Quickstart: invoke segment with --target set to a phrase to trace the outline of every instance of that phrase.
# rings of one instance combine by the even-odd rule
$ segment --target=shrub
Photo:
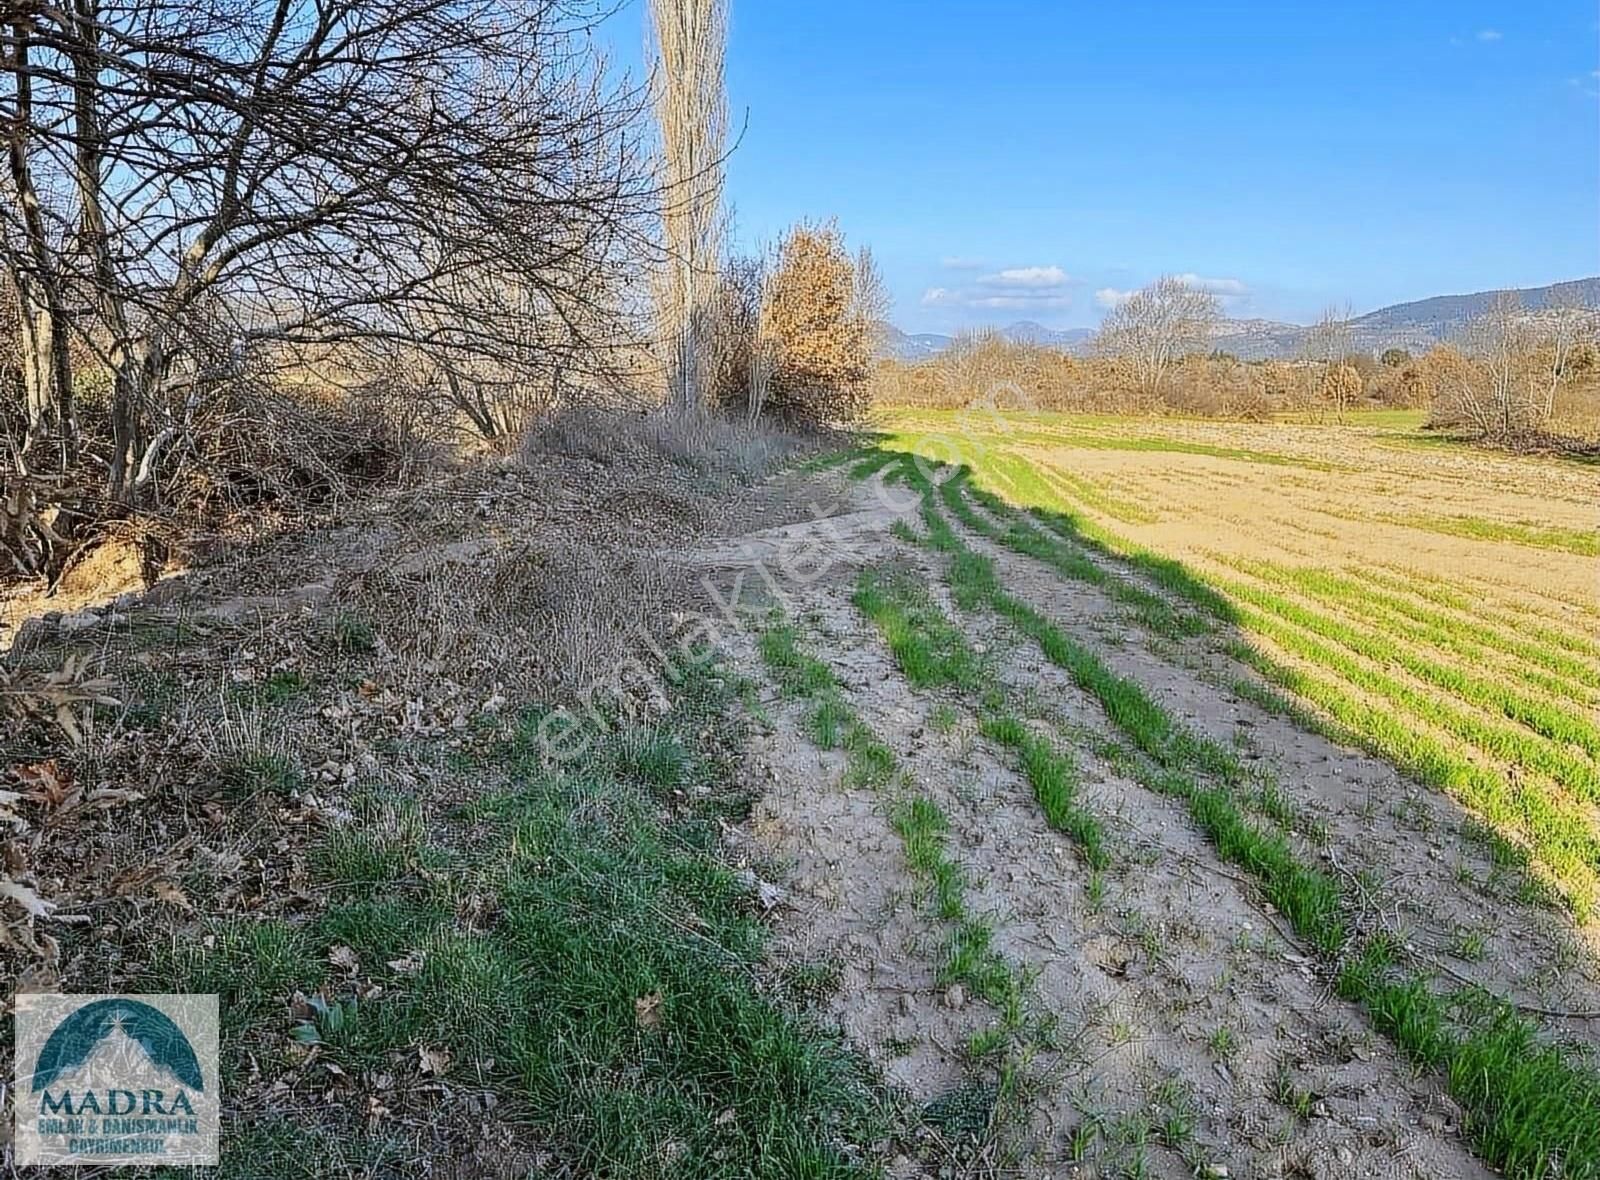
[[[825,425],[853,421],[866,409],[873,323],[859,301],[856,266],[837,227],[831,223],[818,226],[802,224],[791,229],[781,244],[763,310],[765,334],[775,351],[768,404],[777,415],[806,425]]]
[[[1401,371],[1392,399],[1394,405],[1403,408],[1413,408],[1426,405],[1431,397],[1431,391],[1428,381],[1417,367],[1408,367]]]
[[[1324,371],[1321,388],[1323,397],[1334,409],[1341,416],[1363,392],[1363,382],[1356,368],[1348,364],[1339,363],[1330,366]]]

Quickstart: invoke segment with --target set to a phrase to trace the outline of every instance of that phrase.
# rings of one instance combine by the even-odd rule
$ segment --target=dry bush
[[[1432,397],[1432,389],[1422,370],[1414,366],[1409,366],[1401,370],[1397,379],[1388,387],[1391,393],[1384,403],[1399,408],[1420,408],[1428,405]]]
[[[1053,348],[1014,342],[994,332],[965,333],[939,356],[913,364],[887,360],[875,366],[871,396],[876,405],[951,409],[983,405],[1075,413],[1167,413],[1257,419],[1289,407],[1294,371],[1282,363],[1247,364],[1223,355],[1190,354],[1169,365],[1160,394],[1148,394],[1131,359],[1112,356],[1075,357]]]
[[[766,396],[772,358],[762,323],[766,281],[766,265],[762,258],[740,258],[731,260],[721,274],[709,306],[707,331],[703,346],[703,382],[707,405],[730,415],[740,415],[752,422],[759,418]]]
[[[1431,427],[1452,429],[1470,425],[1467,407],[1476,395],[1474,391],[1481,385],[1482,377],[1474,363],[1460,351],[1448,346],[1439,346],[1429,350],[1421,359],[1418,366],[1419,374],[1432,393],[1429,421]]]
[[[1588,308],[1556,304],[1531,313],[1522,308],[1515,294],[1498,297],[1489,311],[1471,324],[1461,338],[1461,349],[1432,349],[1423,363],[1435,389],[1432,422],[1436,425],[1467,429],[1482,439],[1519,447],[1549,434],[1560,403],[1574,390],[1588,383],[1588,354],[1600,329],[1600,315]]]
[[[337,393],[287,392],[272,386],[236,387],[208,402],[190,427],[201,443],[177,468],[160,495],[165,515],[190,527],[225,528],[238,513],[265,508],[292,515],[333,508],[359,491],[395,480],[426,465],[430,452],[420,440],[407,439],[372,399],[349,399]]]
[[[399,683],[417,694],[464,691],[478,700],[498,692],[514,700],[578,701],[598,685],[609,683],[620,665],[630,658],[650,659],[648,642],[668,632],[672,612],[689,597],[682,574],[658,559],[576,535],[499,552],[444,553],[414,572],[390,569],[366,575],[354,593],[355,602],[390,655]]]
[[[867,407],[874,323],[870,311],[861,305],[857,268],[835,224],[794,226],[784,238],[768,286],[762,326],[774,352],[768,404],[773,413],[789,421],[812,426],[828,426],[857,420]]]
[[[663,461],[713,479],[753,482],[807,445],[804,439],[775,424],[746,422],[715,414],[620,409],[581,404],[568,406],[549,416],[527,435],[522,456],[530,467],[537,468],[545,456],[571,457],[637,471]]]
[[[1337,363],[1326,367],[1321,375],[1320,392],[1322,398],[1333,410],[1338,420],[1342,421],[1344,416],[1354,405],[1361,395],[1363,388],[1361,376],[1355,367],[1346,363]]]

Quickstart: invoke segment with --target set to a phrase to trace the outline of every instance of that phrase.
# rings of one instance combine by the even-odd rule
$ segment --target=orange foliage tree
[[[763,316],[763,336],[769,341],[773,357],[768,405],[773,412],[792,421],[816,425],[852,421],[866,409],[872,364],[871,346],[875,324],[861,294],[856,265],[835,223],[799,224],[783,238],[769,282]]]

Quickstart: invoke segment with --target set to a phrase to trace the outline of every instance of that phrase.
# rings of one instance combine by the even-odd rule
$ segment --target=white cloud
[[[1477,40],[1484,43],[1490,43],[1502,40],[1503,35],[1499,30],[1491,28],[1486,28],[1479,31],[1476,35]]]
[[[1202,276],[1192,273],[1186,273],[1175,276],[1181,281],[1193,287],[1224,297],[1233,297],[1247,295],[1250,289],[1243,281],[1236,278],[1215,278]]]
[[[1096,303],[1100,306],[1108,309],[1113,308],[1130,298],[1135,292],[1128,290],[1119,290],[1108,286],[1097,290],[1094,296]]]
[[[1062,267],[1054,265],[1024,265],[995,269],[967,258],[945,256],[940,263],[945,270],[982,272],[948,279],[946,285],[931,286],[923,292],[921,306],[973,312],[1005,311],[1042,314],[1067,308],[1073,305],[1072,289],[1077,283]]]
[[[1029,266],[1005,269],[996,273],[983,276],[979,281],[983,286],[1014,288],[1055,288],[1063,286],[1070,278],[1059,266]]]
[[[967,299],[964,305],[974,308],[1020,310],[1053,310],[1071,306],[1071,296],[1066,294],[1046,293],[974,296]]]

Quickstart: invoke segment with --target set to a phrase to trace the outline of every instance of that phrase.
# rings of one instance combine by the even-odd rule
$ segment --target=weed
[[[1457,931],[1451,950],[1452,955],[1467,961],[1476,962],[1484,958],[1486,947],[1486,935],[1481,931],[1461,929]]]
[[[281,705],[291,702],[309,691],[311,684],[295,669],[282,669],[272,673],[262,682],[261,691],[262,699],[267,703],[273,705]]]
[[[859,577],[853,600],[860,611],[878,625],[903,674],[914,687],[923,688],[951,685],[970,690],[979,684],[980,664],[959,631],[948,624],[922,589],[909,580],[869,569]]]
[[[331,631],[332,644],[336,652],[343,655],[362,655],[369,654],[376,650],[377,644],[376,634],[371,624],[357,613],[343,610],[333,620]]]
[[[1287,1061],[1280,1061],[1275,1071],[1272,1086],[1272,1097],[1299,1119],[1303,1120],[1310,1117],[1315,1097],[1309,1092],[1298,1087],[1295,1083],[1292,1070]]]
[[[1524,546],[1565,552],[1587,557],[1600,556],[1600,537],[1592,530],[1576,530],[1550,527],[1531,522],[1506,522],[1473,517],[1412,515],[1399,516],[1390,514],[1382,517],[1385,521],[1430,532],[1494,541],[1505,541]]]
[[[284,799],[303,787],[305,781],[298,768],[283,754],[259,752],[239,755],[226,761],[218,768],[217,783],[224,798],[240,802],[262,793]]]
[[[909,524],[902,520],[895,520],[891,526],[890,533],[897,539],[910,544],[919,544],[921,540]]]
[[[689,778],[692,759],[683,744],[671,730],[659,727],[635,727],[625,730],[614,744],[614,762],[617,773],[659,791],[669,790],[683,785]]]

